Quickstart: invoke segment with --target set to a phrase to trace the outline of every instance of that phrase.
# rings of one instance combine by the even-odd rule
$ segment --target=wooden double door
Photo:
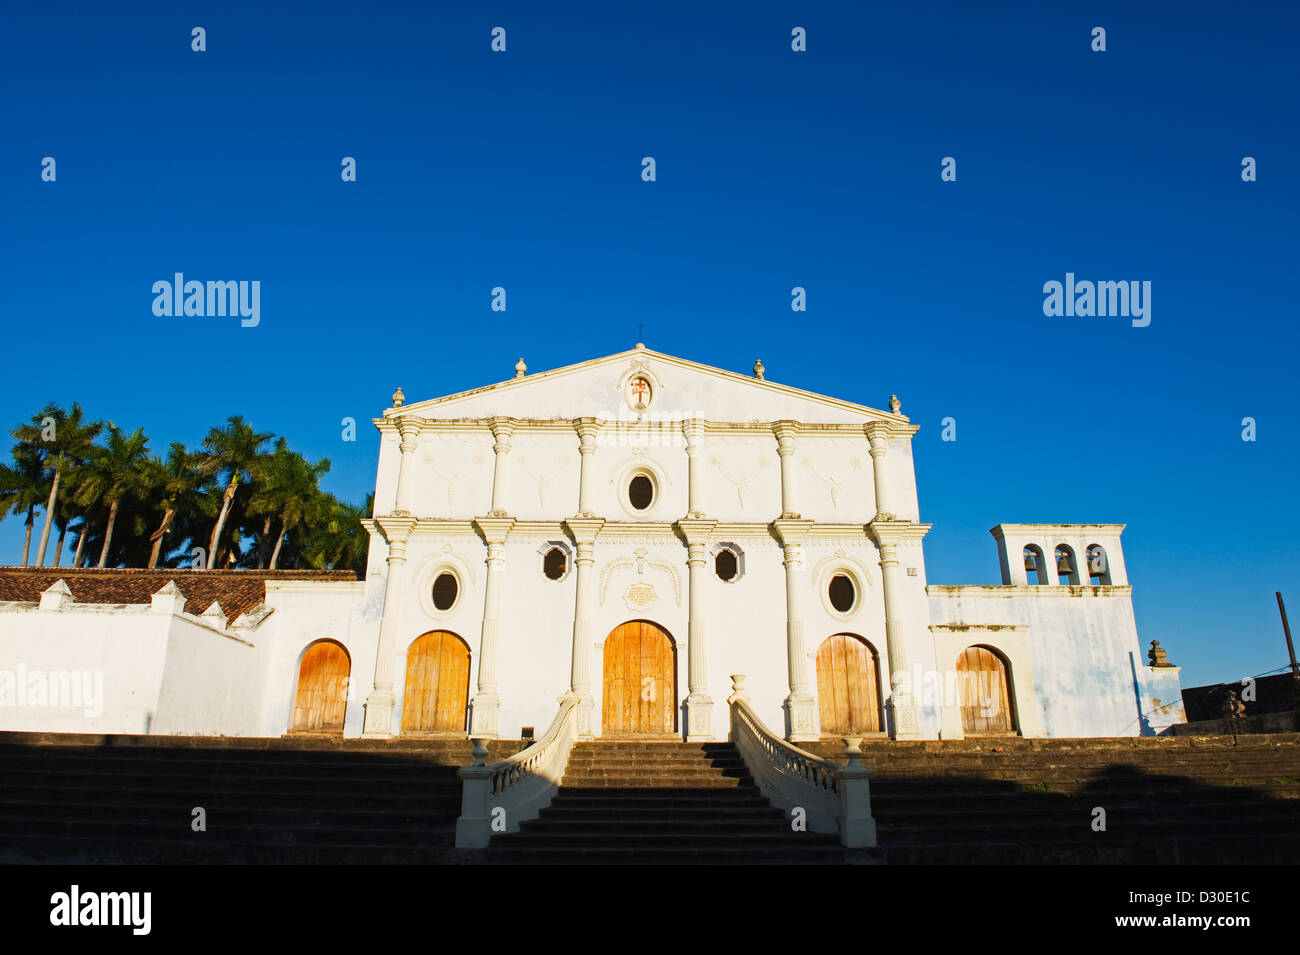
[[[602,727],[602,735],[660,735],[674,733],[677,708],[675,643],[666,631],[649,621],[630,621],[615,628],[607,637],[604,645]]]
[[[1010,683],[1007,664],[999,655],[985,647],[973,646],[965,649],[958,657],[956,666],[960,706],[964,733],[971,734],[989,733],[1000,734],[1016,732],[1016,725],[1011,704]]]
[[[820,733],[827,736],[855,736],[881,732],[881,703],[878,680],[879,665],[876,650],[866,641],[852,634],[838,634],[824,640],[817,651],[817,669]]]
[[[302,656],[290,732],[298,733],[342,735],[346,715],[347,693],[350,670],[350,656],[341,645],[331,640],[319,640],[309,646]]]
[[[409,648],[403,701],[402,734],[464,732],[468,702],[470,655],[469,647],[454,633],[439,630],[424,634],[412,643]]]

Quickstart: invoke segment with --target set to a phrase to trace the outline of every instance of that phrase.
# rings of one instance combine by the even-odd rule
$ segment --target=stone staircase
[[[758,792],[737,751],[728,743],[601,741],[575,743],[560,788],[550,806],[535,820],[523,823],[520,832],[494,837],[487,861],[514,864],[712,864],[727,863],[836,864],[846,861],[870,861],[870,853],[845,853],[834,835],[792,831],[791,823]]]
[[[453,826],[460,810],[461,786],[455,771],[472,760],[466,739],[403,739],[388,741],[295,738],[275,739],[0,733],[0,863],[42,862],[57,863],[431,863],[456,861]],[[495,741],[494,757],[503,758],[519,750],[518,741]],[[206,833],[191,830],[194,807],[206,809]]]
[[[873,741],[863,744],[864,761],[873,771],[871,794],[882,854],[888,863],[1291,863],[1300,862],[1300,735],[1267,736],[1025,740],[1017,738],[932,742]],[[800,747],[843,763],[842,742],[802,743]],[[1106,810],[1106,832],[1094,832],[1091,826],[1095,806]]]

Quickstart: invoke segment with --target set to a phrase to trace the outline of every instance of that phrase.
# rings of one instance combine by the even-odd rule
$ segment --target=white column
[[[708,661],[709,657],[707,599],[708,576],[706,552],[707,542],[716,522],[703,520],[683,520],[678,522],[678,528],[688,543],[688,696],[686,700],[686,738],[688,742],[713,739],[711,722],[713,702],[708,693]]]
[[[886,530],[872,526],[880,552],[885,616],[887,652],[890,670],[891,692],[889,706],[893,719],[891,729],[894,738],[920,738],[918,711],[912,693],[907,690],[908,672],[908,657],[906,643],[904,579],[899,565],[897,540],[881,539]]]
[[[489,422],[494,439],[493,449],[495,456],[494,460],[493,481],[490,514],[495,517],[508,515],[508,458],[511,448],[511,437],[518,423],[513,419],[505,417],[495,417]]]
[[[594,516],[593,488],[594,484],[594,456],[597,446],[597,438],[601,424],[594,418],[580,418],[574,423],[579,436],[580,468],[580,477],[578,511],[579,516],[587,517]]]
[[[378,522],[388,542],[387,573],[385,584],[383,612],[381,617],[376,655],[373,687],[365,702],[363,735],[369,737],[389,737],[393,735],[392,728],[395,699],[393,691],[395,655],[400,628],[401,595],[408,537],[415,522],[409,519],[403,520],[384,519]]]
[[[478,670],[477,692],[473,700],[470,733],[472,737],[494,738],[500,735],[499,719],[500,701],[497,678],[498,638],[501,595],[505,566],[505,542],[514,519],[479,518],[475,522],[487,545],[485,591]]]
[[[865,429],[870,445],[869,453],[872,458],[877,519],[892,520],[894,516],[890,497],[887,464],[886,462],[889,436],[886,426],[878,422],[867,425]]]
[[[784,550],[784,560],[786,592],[787,650],[789,693],[784,703],[786,714],[786,737],[793,742],[819,739],[814,717],[815,700],[808,688],[807,663],[803,627],[803,575],[802,543],[814,522],[781,519],[773,523]]]
[[[780,461],[781,481],[782,519],[799,519],[797,502],[795,472],[795,439],[797,432],[796,422],[791,421],[777,421],[774,426],[774,431],[777,437]]]
[[[591,688],[590,661],[593,646],[591,616],[591,610],[594,603],[594,542],[604,523],[603,519],[572,518],[564,522],[576,545],[575,570],[575,607],[572,648],[570,694],[579,698],[577,736],[589,740],[592,736],[591,715],[594,704]]]
[[[419,421],[409,418],[399,418],[397,424],[401,437],[399,446],[401,454],[393,514],[407,516],[410,512],[410,504],[413,488],[412,472],[420,425]]]
[[[701,454],[703,445],[704,427],[700,419],[688,419],[683,421],[683,431],[685,438],[688,461],[688,517],[696,518],[704,515],[702,484],[703,465]]]

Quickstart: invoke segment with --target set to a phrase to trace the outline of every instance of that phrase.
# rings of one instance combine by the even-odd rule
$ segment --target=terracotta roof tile
[[[0,567],[0,601],[39,602],[40,594],[59,579],[65,580],[75,600],[82,603],[150,604],[152,595],[173,580],[186,598],[185,612],[200,615],[216,600],[230,622],[265,600],[265,581],[272,580],[356,581],[358,575],[354,571],[306,570],[279,570],[115,569]]]

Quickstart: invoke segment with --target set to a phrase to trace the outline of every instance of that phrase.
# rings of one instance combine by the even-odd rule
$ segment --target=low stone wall
[[[1168,734],[1179,736],[1202,736],[1300,732],[1300,710],[1294,711],[1265,714],[1234,719],[1224,719],[1200,721],[1169,726]]]

